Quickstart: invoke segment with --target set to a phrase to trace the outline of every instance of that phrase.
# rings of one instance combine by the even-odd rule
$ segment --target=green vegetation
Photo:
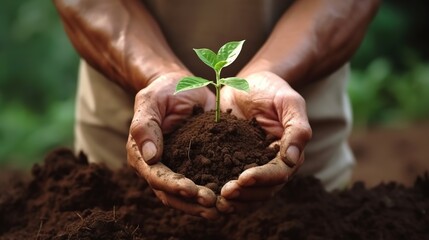
[[[27,166],[36,161],[40,161],[45,153],[55,147],[72,145],[73,134],[74,100],[76,85],[78,57],[67,38],[51,1],[37,0],[18,1],[4,0],[0,9],[0,95],[0,165],[9,164]],[[406,121],[410,122],[428,119],[429,115],[429,31],[426,11],[429,2],[417,0],[404,1],[392,0],[383,2],[380,11],[371,26],[362,45],[351,61],[352,73],[349,89],[354,111],[355,124],[363,128],[370,125],[389,124]]]
[[[65,34],[52,1],[36,0],[21,1],[5,0],[0,8],[0,32],[2,36],[0,40],[0,138],[0,165],[5,163],[17,166],[28,166],[33,162],[41,160],[44,154],[52,148],[60,146],[72,146],[73,136],[74,98],[76,87],[76,77],[78,61],[78,57]]]
[[[364,40],[351,62],[352,74],[349,85],[349,89],[354,115],[354,122],[357,127],[367,127],[372,125],[391,124],[420,121],[429,118],[429,46],[426,42],[429,42],[429,23],[425,11],[429,5],[429,3],[416,0],[406,1],[393,0],[383,3],[370,27]]]
[[[221,72],[223,68],[228,66],[235,61],[241,51],[244,40],[242,41],[237,41],[229,42],[223,45],[219,50],[217,54],[212,51],[213,50],[202,48],[204,49],[194,49],[197,55],[203,62],[214,70],[216,78],[214,82],[200,77],[192,76],[186,77],[180,80],[177,84],[175,94],[179,92],[198,88],[206,86],[210,84],[214,85],[215,89],[216,97],[215,118],[215,122],[220,122],[220,90],[222,85],[226,85],[238,89],[238,90],[249,91],[249,84],[245,79],[234,77],[225,78],[221,78]]]

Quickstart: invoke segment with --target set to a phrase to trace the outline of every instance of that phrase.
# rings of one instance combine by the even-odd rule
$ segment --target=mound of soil
[[[157,199],[144,181],[136,176],[134,172],[126,167],[116,171],[112,171],[103,165],[89,164],[84,155],[76,156],[67,149],[57,149],[47,156],[43,166],[35,165],[32,171],[32,179],[28,182],[18,182],[10,185],[0,197],[0,239],[420,239],[429,239],[429,175],[425,174],[417,179],[412,187],[407,187],[394,183],[383,184],[367,190],[362,183],[356,183],[348,190],[330,193],[325,191],[319,181],[313,178],[296,178],[289,182],[277,196],[259,208],[245,214],[224,216],[217,221],[210,221],[197,217],[190,216],[166,207]]]
[[[187,120],[184,124],[171,134],[164,137],[164,149],[162,161],[167,166],[175,172],[182,174],[192,180],[199,185],[205,186],[211,189],[216,193],[219,193],[222,186],[230,180],[238,178],[239,174],[251,167],[264,165],[274,158],[279,150],[278,145],[269,147],[274,140],[273,136],[267,136],[255,119],[250,120],[238,119],[230,112],[222,113],[220,122],[214,122],[215,111],[204,112],[199,108],[195,108],[193,116]]]

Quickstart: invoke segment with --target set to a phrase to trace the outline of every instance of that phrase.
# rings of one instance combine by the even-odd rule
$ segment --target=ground
[[[428,170],[428,152],[425,145],[425,136],[429,129],[429,124],[421,124],[406,128],[383,128],[355,132],[349,140],[357,158],[356,170],[353,177],[355,181],[347,191],[327,193],[315,178],[295,178],[276,197],[251,211],[237,215],[226,215],[215,221],[210,221],[197,217],[193,217],[163,206],[153,194],[150,188],[128,168],[124,168],[119,171],[112,171],[105,166],[88,163],[83,155],[76,157],[69,149],[58,149],[48,154],[43,165],[35,165],[32,170],[32,180],[27,183],[16,183],[16,176],[11,180],[17,184],[3,184],[2,193],[0,197],[0,239],[177,239],[313,239],[426,239],[429,234],[429,174],[423,175],[414,183],[417,176]],[[365,180],[364,184],[358,180]]]
[[[367,186],[371,187],[383,182],[395,181],[403,184],[407,186],[411,186],[417,176],[422,173],[429,170],[429,147],[428,143],[429,131],[429,122],[423,122],[410,125],[405,125],[393,127],[375,127],[371,129],[363,130],[355,130],[349,140],[356,158],[357,162],[353,177],[353,182],[358,181],[364,181]]]

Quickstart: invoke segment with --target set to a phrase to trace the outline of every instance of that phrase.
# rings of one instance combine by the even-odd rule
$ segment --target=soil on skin
[[[164,142],[163,163],[175,172],[182,174],[189,178],[199,185],[205,186],[211,189],[216,193],[220,193],[220,188],[228,181],[236,178],[245,170],[252,167],[263,165],[273,159],[279,150],[278,144],[271,148],[269,146],[275,139],[271,136],[266,136],[263,130],[258,124],[255,119],[249,120],[237,119],[230,111],[227,113],[222,113],[220,122],[216,123],[214,120],[215,111],[204,112],[200,109],[196,108],[192,117],[173,133],[164,137]]]
[[[238,215],[229,215],[215,221],[210,221],[197,217],[190,216],[164,206],[154,195],[146,183],[127,167],[113,171],[103,165],[89,164],[84,155],[76,157],[68,149],[57,149],[47,156],[43,166],[35,165],[32,171],[32,179],[28,182],[19,182],[9,185],[0,198],[0,239],[167,239],[332,239],[429,239],[429,174],[422,175],[411,188],[394,183],[386,183],[367,190],[362,183],[356,183],[348,190],[331,193],[325,191],[318,180],[310,177],[294,179],[285,186],[277,196],[257,209]]]

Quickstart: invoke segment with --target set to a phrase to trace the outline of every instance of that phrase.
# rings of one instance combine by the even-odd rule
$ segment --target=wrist
[[[257,75],[266,76],[270,74],[273,74],[279,77],[288,83],[291,87],[296,88],[302,86],[305,78],[306,73],[308,69],[307,64],[302,64],[304,63],[298,64],[299,63],[294,64],[293,61],[288,62],[288,64],[282,64],[274,63],[266,59],[258,59],[251,62],[242,69],[238,75],[243,78],[253,75]]]
[[[133,91],[137,92],[142,89],[147,87],[157,80],[162,78],[164,76],[168,76],[173,75],[177,78],[188,76],[192,75],[189,70],[182,65],[174,62],[166,62],[152,61],[148,64],[142,64],[136,68],[138,69],[135,74],[131,70],[130,73],[129,78],[131,82]]]

